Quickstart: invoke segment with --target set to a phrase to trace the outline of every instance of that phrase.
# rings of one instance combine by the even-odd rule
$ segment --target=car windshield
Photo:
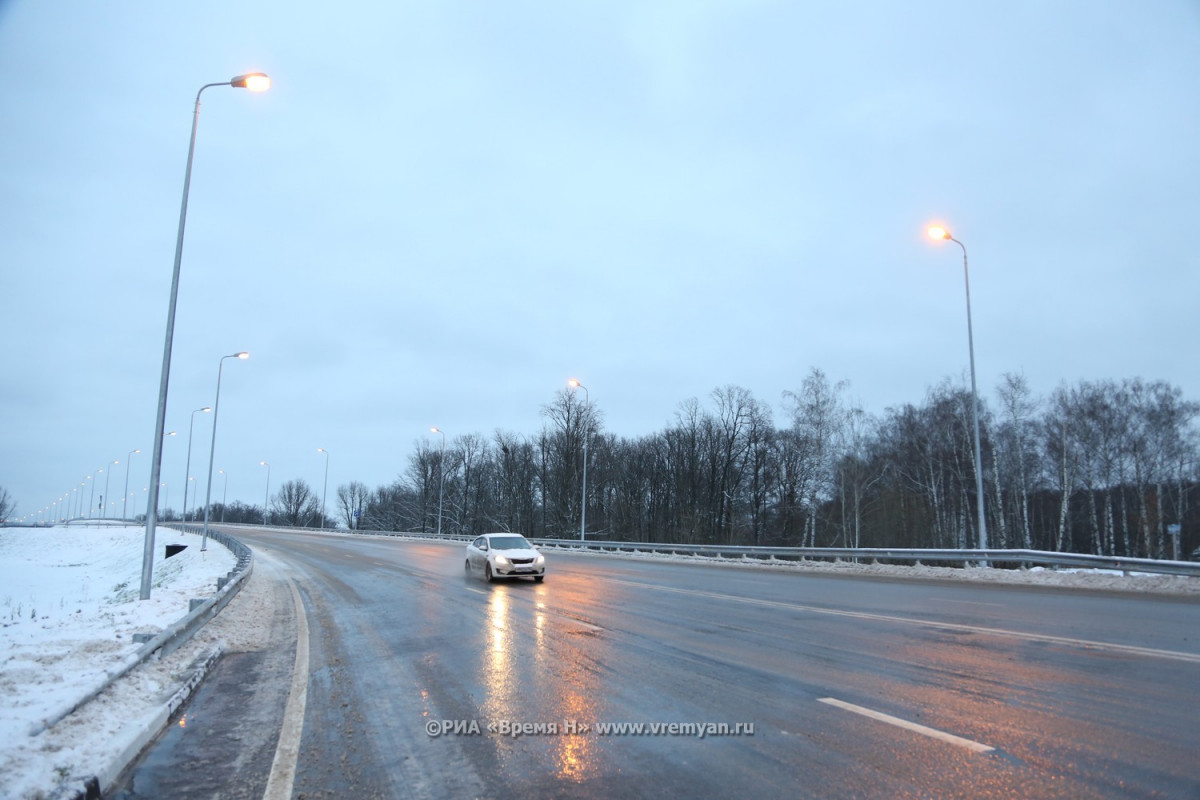
[[[490,546],[494,549],[503,550],[532,549],[531,545],[523,536],[503,536],[501,537],[492,537],[490,540]]]

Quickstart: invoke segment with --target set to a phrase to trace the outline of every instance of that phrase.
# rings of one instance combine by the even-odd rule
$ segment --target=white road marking
[[[1063,645],[1080,648],[1194,663],[1200,663],[1200,654],[1135,646],[995,628],[896,616],[818,607],[696,590],[677,588],[613,578],[607,579],[641,588],[727,600],[756,605],[820,614],[928,627],[936,629],[1006,637],[1029,641]]]
[[[296,771],[306,703],[309,672],[309,635],[307,619],[302,600],[292,579],[287,579],[296,611],[298,632],[296,654],[291,686],[285,710],[281,732],[267,786],[263,796],[264,800],[286,800],[291,797]]]
[[[987,602],[965,600],[941,598],[927,598],[928,602],[945,603],[954,603],[996,607],[1003,607],[1004,604]]]
[[[979,753],[985,753],[995,751],[994,747],[980,743],[939,730],[905,720],[860,706],[832,698],[818,698],[818,701],[857,714],[946,742]]]

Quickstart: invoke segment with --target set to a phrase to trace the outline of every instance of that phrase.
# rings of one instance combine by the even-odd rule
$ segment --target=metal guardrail
[[[610,553],[633,552],[718,558],[800,561],[813,560],[925,563],[1009,565],[1033,565],[1057,568],[1096,569],[1200,577],[1200,563],[1193,562],[1019,549],[985,549],[839,548],[783,547],[605,541],[583,541],[568,539],[539,538],[530,540],[540,547]],[[466,542],[475,537],[446,534],[439,536],[428,533],[355,530],[342,533],[435,539]]]
[[[606,541],[582,541],[575,539],[530,538],[539,547],[612,553],[633,552],[718,558],[800,561],[813,560],[927,563],[1009,565],[1035,565],[1056,568],[1096,569],[1200,577],[1200,562],[1194,562],[1017,549],[985,549],[840,548],[784,547]],[[410,532],[336,529],[336,533],[470,542],[475,536]],[[282,530],[321,533],[317,528],[278,528]]]
[[[1139,572],[1200,577],[1200,563],[1190,562],[1017,549],[986,549],[830,548],[732,546],[617,542],[572,542],[568,540],[538,539],[539,546],[607,552],[642,552],[704,556],[716,558],[749,558],[797,561],[802,560],[860,560],[921,563],[996,564],[1026,564],[1062,568],[1105,569],[1126,572]]]

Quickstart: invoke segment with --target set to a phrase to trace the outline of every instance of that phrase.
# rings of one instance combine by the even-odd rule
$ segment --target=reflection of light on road
[[[420,691],[422,703],[422,717],[429,717],[431,712],[429,707],[430,701],[429,689],[423,688]]]
[[[544,602],[539,601],[536,603],[535,620],[535,630],[537,649],[537,655],[540,662],[545,653],[545,606]]]
[[[575,782],[581,782],[598,774],[599,766],[597,755],[595,751],[595,732],[589,733],[564,734],[555,738],[556,747],[555,758],[560,777]],[[571,686],[562,696],[562,707],[564,711],[564,720],[570,720],[582,725],[593,725],[596,719],[596,710],[586,693],[580,692],[578,686]]]
[[[187,714],[183,714],[178,721],[178,726],[182,728],[186,728],[187,724]]]
[[[604,768],[603,746],[592,730],[583,731],[600,719],[603,700],[598,694],[597,653],[607,648],[607,641],[598,635],[603,630],[585,620],[583,614],[569,608],[589,607],[599,589],[594,586],[575,586],[564,607],[556,601],[556,591],[545,586],[491,585],[484,617],[477,633],[481,667],[480,681],[484,695],[480,710],[483,721],[555,725],[559,732],[543,736],[496,739],[496,755],[502,766],[511,758],[526,766],[534,759],[552,768],[559,780],[578,784],[599,776]],[[569,730],[570,723],[579,727],[575,732]]]
[[[519,708],[516,704],[516,677],[513,673],[510,650],[513,640],[509,617],[511,612],[507,587],[495,587],[489,596],[490,641],[485,660],[484,684],[486,688],[487,696],[484,708],[489,718],[495,720],[511,720]]]

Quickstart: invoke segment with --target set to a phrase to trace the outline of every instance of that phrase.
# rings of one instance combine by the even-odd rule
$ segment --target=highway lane
[[[256,551],[255,580],[272,580],[280,631],[295,623],[283,584],[297,587],[308,635],[306,697],[298,738],[290,797],[491,797],[548,796],[1057,797],[1200,796],[1200,765],[1194,755],[1200,720],[1196,712],[1200,670],[1200,607],[1193,601],[1020,587],[880,580],[552,553],[546,583],[488,584],[462,575],[462,546],[381,538],[237,530]],[[171,775],[177,796],[258,797],[281,767],[262,755],[276,746],[283,717],[284,673],[295,662],[295,636],[279,635],[269,652],[241,655],[259,670],[221,667],[189,707],[187,728],[173,732],[169,754],[153,753],[135,775],[147,797]],[[753,735],[689,735],[682,725],[664,736],[603,731],[608,723],[753,724]],[[255,709],[258,732],[214,748],[212,734]],[[238,743],[260,754],[232,761]],[[239,691],[208,692],[209,685],[240,686]],[[207,794],[216,774],[227,788]],[[177,793],[191,784],[207,787],[193,795]]]

